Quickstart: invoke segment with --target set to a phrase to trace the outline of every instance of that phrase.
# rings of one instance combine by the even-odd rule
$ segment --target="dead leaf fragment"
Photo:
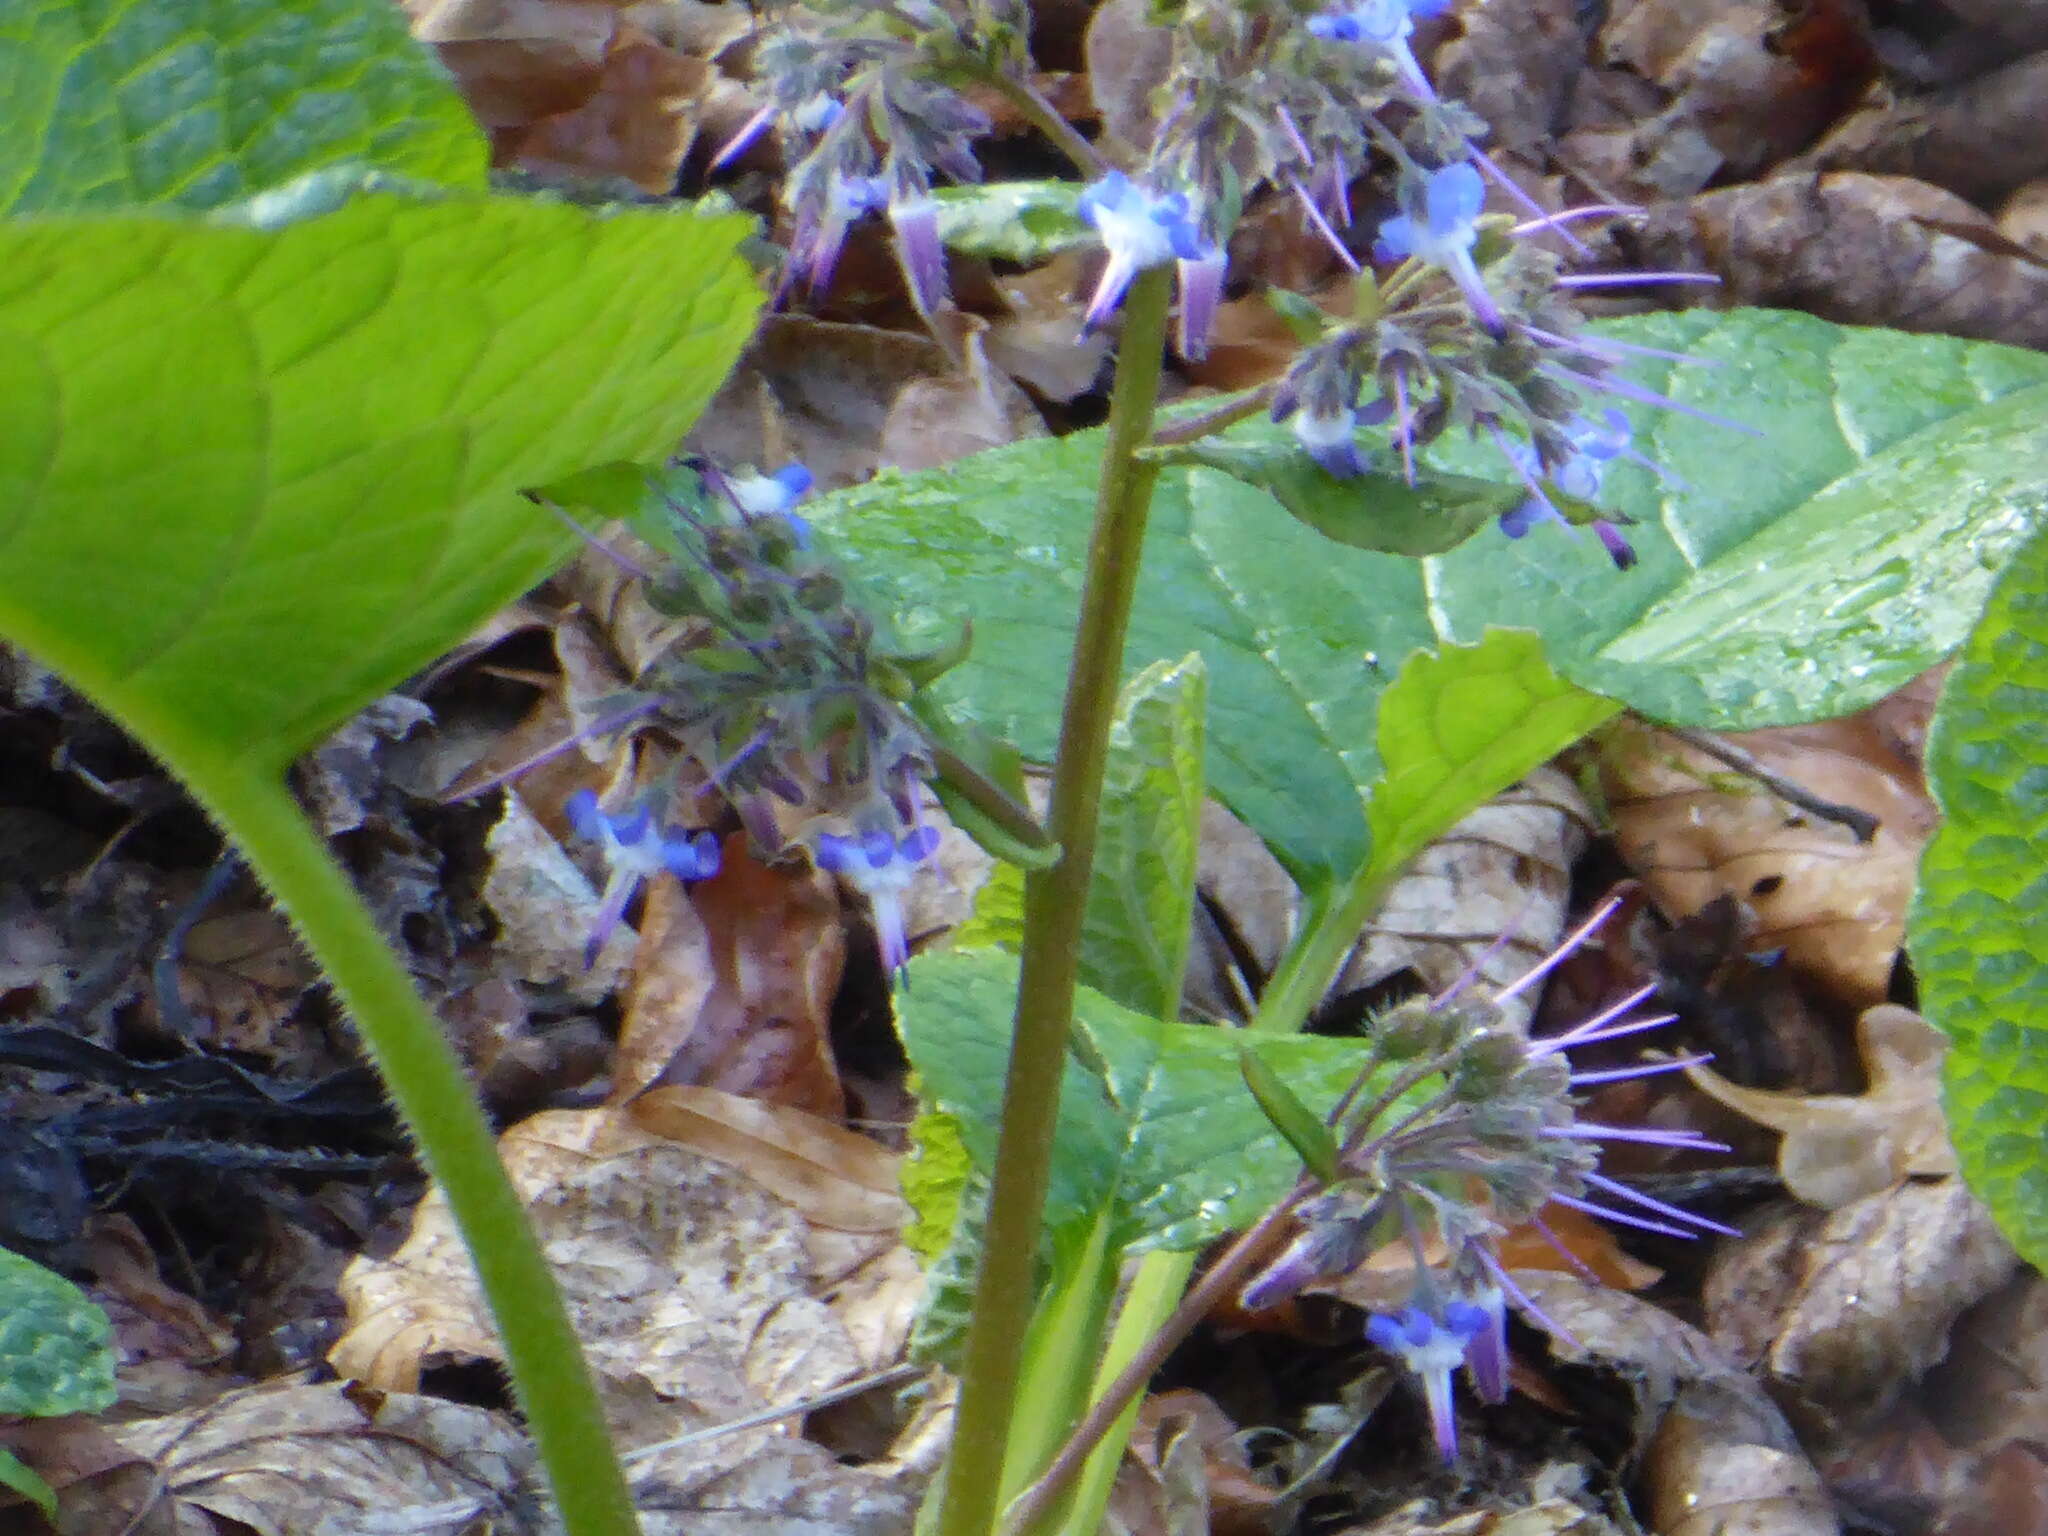
[[[1873,814],[1881,823],[1871,843],[1859,844],[1846,828],[1812,818],[1670,735],[1636,724],[1619,725],[1602,744],[1601,771],[1622,851],[1669,918],[1685,918],[1726,894],[1756,910],[1758,948],[1784,948],[1788,962],[1865,1005],[1885,997],[1922,848],[1935,817],[1914,764],[1904,760],[1868,718],[1856,718],[1751,732],[1729,737],[1767,769],[1828,800]]]
[[[1863,1198],[1825,1217],[1780,1214],[1759,1220],[1750,1236],[1718,1250],[1703,1291],[1709,1328],[1763,1368],[1798,1403],[1811,1427],[1830,1433],[1870,1421],[1947,1354],[1954,1320],[2013,1276],[2019,1262],[1981,1204],[1955,1178],[1906,1185]]]
[[[537,1115],[504,1134],[499,1149],[553,1265],[616,1430],[627,1445],[645,1444],[827,1390],[898,1359],[915,1299],[890,1282],[913,1264],[891,1228],[877,1229],[885,1196],[855,1179],[834,1209],[859,1213],[856,1230],[825,1227],[744,1170],[757,1159],[785,1189],[795,1187],[790,1168],[819,1143],[787,1130],[778,1141],[761,1133],[763,1111],[773,1123],[807,1125],[811,1117],[731,1099],[724,1112],[753,1133],[731,1132],[715,1156],[653,1133],[622,1109],[555,1111]],[[358,1258],[342,1278],[351,1327],[330,1353],[337,1371],[387,1389],[409,1390],[436,1359],[499,1359],[500,1349],[459,1236],[438,1187],[420,1204],[407,1242],[388,1260]],[[701,1092],[676,1103],[702,1116],[731,1097]],[[829,1126],[809,1132],[838,1146]]]
[[[1821,1095],[1740,1087],[1706,1067],[1687,1067],[1687,1075],[1698,1088],[1740,1113],[1782,1133],[1778,1164],[1787,1187],[1798,1197],[1824,1209],[1838,1209],[1912,1177],[1954,1174],[1958,1167],[1940,1103],[1940,1065],[1947,1048],[1947,1039],[1910,1009],[1884,1003],[1864,1011],[1856,1030],[1870,1088],[1862,1095]]]
[[[276,1382],[236,1392],[184,1413],[113,1426],[110,1434],[132,1453],[154,1462],[159,1479],[153,1502],[175,1536],[208,1536],[226,1524],[264,1536],[366,1536],[382,1531],[418,1536],[457,1536],[482,1527],[516,1536],[543,1530],[530,1443],[505,1415],[443,1399],[373,1391],[342,1383],[311,1385]]]
[[[1957,196],[1916,180],[1852,172],[1794,173],[1704,193],[1687,201],[1653,207],[1641,222],[1613,235],[1624,266],[1709,272],[1720,279],[1715,302],[1797,308],[1840,324],[1867,324],[2038,347],[2048,346],[2048,268],[2003,253],[1969,237],[1972,229],[1998,233],[1981,211]]]
[[[828,1041],[831,1005],[844,969],[845,949],[839,904],[827,878],[802,864],[764,865],[750,855],[743,834],[728,838],[719,875],[686,891],[678,882],[657,882],[649,890],[620,1042],[612,1098],[621,1102],[658,1083],[696,1084],[837,1118],[844,1114],[844,1097]]]

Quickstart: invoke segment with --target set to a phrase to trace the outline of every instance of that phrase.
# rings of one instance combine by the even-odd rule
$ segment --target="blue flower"
[[[722,865],[719,839],[709,831],[690,833],[682,828],[662,829],[644,802],[617,813],[603,811],[594,792],[585,788],[571,795],[563,807],[576,834],[599,845],[609,874],[597,919],[586,945],[585,963],[592,966],[635,893],[646,880],[667,872],[688,883],[713,877]]]
[[[1180,301],[1177,328],[1177,346],[1182,357],[1195,362],[1206,357],[1209,339],[1222,294],[1226,268],[1226,254],[1220,246],[1208,245],[1197,256],[1180,258],[1176,266]]]
[[[1348,479],[1365,473],[1366,462],[1357,445],[1355,434],[1360,423],[1359,412],[1351,407],[1318,412],[1305,406],[1292,416],[1292,429],[1298,442],[1323,469],[1335,478]]]
[[[1383,222],[1374,254],[1384,261],[1412,257],[1442,269],[1455,280],[1482,326],[1497,335],[1504,326],[1498,307],[1484,286],[1472,254],[1485,197],[1483,177],[1473,164],[1461,161],[1416,178],[1405,178],[1400,193],[1405,212]]]
[[[1084,336],[1100,326],[1117,307],[1137,273],[1176,259],[1189,262],[1214,259],[1214,250],[1203,238],[1183,193],[1154,193],[1135,184],[1120,172],[1112,171],[1082,192],[1077,210],[1093,226],[1110,258],[1082,322]]]
[[[790,509],[813,488],[814,478],[805,465],[793,462],[769,475],[725,476],[725,488],[734,505],[749,517],[780,515],[798,529],[800,545],[807,543],[808,524]]]
[[[1485,1308],[1465,1300],[1451,1300],[1434,1313],[1412,1304],[1396,1316],[1374,1315],[1367,1320],[1366,1335],[1376,1347],[1399,1358],[1405,1367],[1421,1381],[1430,1413],[1435,1442],[1446,1463],[1456,1459],[1457,1431],[1453,1407],[1452,1374],[1466,1359],[1475,1339],[1491,1335],[1496,1321]]]
[[[1535,482],[1546,477],[1562,494],[1582,502],[1593,502],[1600,496],[1608,467],[1617,456],[1640,457],[1630,448],[1631,426],[1621,410],[1608,407],[1597,420],[1578,415],[1565,425],[1564,434],[1571,447],[1568,457],[1549,467],[1546,476],[1535,448],[1526,442],[1509,442],[1507,450],[1510,459],[1532,489],[1530,497],[1500,517],[1500,528],[1510,538],[1520,538],[1541,521],[1568,522]],[[1596,518],[1591,525],[1616,567],[1630,569],[1638,557],[1613,520]]]
[[[1350,43],[1376,48],[1393,56],[1407,85],[1425,100],[1435,100],[1435,94],[1414,57],[1409,42],[1416,19],[1436,16],[1449,8],[1451,0],[1362,0],[1312,18],[1306,23],[1311,34],[1329,41]]]
[[[887,830],[875,829],[856,838],[826,832],[816,836],[811,849],[818,868],[840,875],[868,899],[885,968],[892,975],[901,970],[909,958],[900,900],[918,865],[935,853],[940,840],[937,828],[919,826],[900,839]]]

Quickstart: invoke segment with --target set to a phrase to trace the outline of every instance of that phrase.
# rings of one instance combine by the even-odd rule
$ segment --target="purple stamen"
[[[1688,1223],[1717,1234],[1733,1237],[1742,1236],[1739,1230],[1659,1200],[1620,1182],[1594,1172],[1588,1172],[1582,1175],[1587,1183],[1607,1192],[1684,1223]]]
[[[1559,276],[1555,285],[1562,288],[1581,288],[1588,289],[1620,286],[1686,284],[1718,285],[1722,280],[1717,275],[1671,271],[1667,272],[1578,274]]]
[[[1608,338],[1589,338],[1569,336],[1528,325],[1525,329],[1527,336],[1554,346],[1575,351],[1611,362],[1619,362],[1626,356],[1638,356],[1710,368],[1723,367],[1722,360],[1696,357],[1688,354],[1619,341]]]
[[[1685,1229],[1637,1217],[1562,1193],[1553,1193],[1551,1199],[1557,1203],[1602,1219],[1641,1230],[1691,1240],[1697,1235]]]
[[[1727,1144],[1711,1140],[1694,1131],[1684,1130],[1667,1131],[1644,1127],[1621,1127],[1579,1122],[1566,1126],[1544,1127],[1538,1134],[1546,1138],[1573,1140],[1607,1140],[1661,1146],[1684,1150],[1727,1152],[1733,1150]]]
[[[1623,905],[1619,898],[1609,897],[1600,904],[1586,920],[1542,960],[1497,994],[1498,999],[1510,998],[1542,978],[1572,954]],[[1498,429],[1492,429],[1498,439]]]
[[[1701,1054],[1594,1072],[1572,1072],[1569,1080],[1572,1087],[1579,1088],[1664,1074],[1706,1064],[1714,1058],[1710,1054]]]
[[[1290,186],[1301,203],[1305,219],[1326,241],[1346,267],[1355,274],[1361,271],[1361,265],[1326,219],[1306,187],[1298,178],[1290,182]]]
[[[1645,1001],[1657,992],[1657,984],[1653,982],[1639,988],[1605,1010],[1562,1034],[1532,1044],[1532,1054],[1540,1055],[1570,1048]]]
[[[1595,204],[1565,210],[1527,221],[1512,228],[1510,233],[1518,238],[1541,232],[1561,229],[1566,224],[1594,217],[1632,217],[1644,215],[1647,210],[1639,205],[1614,204]]]
[[[1760,438],[1767,435],[1760,429],[1686,405],[1660,393],[1617,376],[1604,376],[1594,380],[1569,371],[1545,368],[1544,372],[1576,384],[1613,394],[1623,398],[1665,409],[1749,436]]]
[[[1472,151],[1473,160],[1510,198],[1536,219],[1549,218],[1550,214],[1510,177],[1484,152],[1474,147]],[[1568,229],[1559,228],[1558,234],[1579,255],[1590,255],[1590,249]]]

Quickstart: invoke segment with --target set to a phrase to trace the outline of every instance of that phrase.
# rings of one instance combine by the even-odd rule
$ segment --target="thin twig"
[[[700,1443],[729,1434],[774,1423],[787,1418],[801,1416],[836,1404],[874,1389],[892,1385],[924,1374],[924,1368],[913,1364],[904,1364],[852,1380],[830,1390],[802,1400],[703,1428],[674,1438],[642,1447],[621,1457],[623,1463],[629,1467],[663,1452]]]
[[[1768,769],[1747,751],[1703,730],[1686,727],[1665,727],[1674,737],[1756,783],[1786,803],[1827,821],[1838,823],[1850,829],[1859,843],[1869,844],[1882,823],[1877,816],[1857,808],[1824,799],[1801,785]]]

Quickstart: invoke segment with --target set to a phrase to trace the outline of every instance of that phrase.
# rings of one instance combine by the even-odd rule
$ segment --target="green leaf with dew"
[[[1953,1041],[1945,1065],[1945,1117],[1965,1175],[2024,1257],[2037,1266],[2048,1262],[2048,991],[2043,982],[2043,956],[2048,953],[2048,864],[2042,858],[2041,835],[2048,822],[2048,534],[2037,534],[2003,574],[1944,688],[1929,733],[1925,767],[1944,822],[1924,853],[1907,933],[1924,1013]]]
[[[987,183],[938,189],[933,195],[937,205],[939,238],[949,247],[965,254],[1033,264],[1060,252],[1093,243],[1096,236],[1077,211],[1081,184],[1061,180]]]
[[[1412,654],[1479,642],[1491,627],[1534,632],[1556,677],[1664,720],[1723,729],[1833,716],[1871,703],[1960,645],[1997,569],[2048,510],[2048,356],[1990,344],[1840,327],[1792,313],[1739,311],[1652,316],[1601,326],[1598,335],[1693,354],[1697,366],[1644,358],[1631,377],[1694,410],[1747,425],[1756,435],[1678,412],[1632,410],[1639,448],[1669,476],[1623,460],[1609,472],[1609,503],[1630,518],[1640,564],[1617,573],[1594,538],[1547,526],[1516,542],[1487,533],[1423,561],[1342,547],[1294,520],[1262,491],[1209,469],[1161,474],[1126,660],[1131,669],[1200,650],[1210,675],[1207,782],[1312,889],[1350,875],[1369,854],[1368,804],[1385,770],[1376,730],[1382,695]],[[1083,434],[1010,446],[918,476],[886,475],[816,505],[816,522],[916,639],[974,615],[975,653],[936,687],[953,708],[1044,760],[1051,752],[1078,601],[1101,437]],[[1488,755],[1465,743],[1471,761],[1492,766],[1461,781],[1475,804],[1552,751],[1525,737],[1523,751]],[[1511,482],[1494,451],[1462,445],[1432,457],[1435,469]]]

